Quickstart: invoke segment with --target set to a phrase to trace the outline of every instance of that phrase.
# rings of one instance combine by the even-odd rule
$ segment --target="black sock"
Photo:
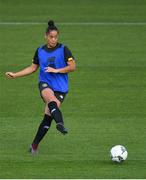
[[[41,123],[39,127],[35,137],[32,144],[38,145],[43,138],[47,132],[51,125],[52,119],[53,118],[48,115],[46,114],[45,113],[44,118]]]
[[[54,101],[53,101],[49,103],[48,106],[49,109],[52,117],[58,125],[58,123],[64,124],[63,121],[62,113],[61,112],[57,106],[57,103]]]

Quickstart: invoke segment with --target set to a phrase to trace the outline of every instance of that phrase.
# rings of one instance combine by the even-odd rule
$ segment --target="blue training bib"
[[[39,77],[39,81],[46,82],[51,87],[53,91],[57,91],[64,92],[64,93],[68,92],[68,74],[66,73],[51,73],[45,72],[45,68],[49,66],[54,68],[57,69],[66,67],[67,65],[65,61],[64,52],[64,46],[62,45],[51,51],[47,51],[44,47],[44,46],[39,48],[38,50],[38,54],[40,69]]]

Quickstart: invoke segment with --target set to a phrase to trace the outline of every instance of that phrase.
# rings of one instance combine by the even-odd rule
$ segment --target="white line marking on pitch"
[[[55,23],[59,25],[74,26],[86,26],[90,25],[94,26],[98,26],[102,25],[107,26],[116,26],[120,25],[127,26],[139,26],[146,25],[146,22],[64,22],[58,23],[60,22],[56,23],[58,22]],[[0,22],[0,25],[45,25],[48,23],[40,22]]]

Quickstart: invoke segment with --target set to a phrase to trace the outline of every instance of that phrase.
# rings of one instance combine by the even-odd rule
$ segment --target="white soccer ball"
[[[112,160],[112,161],[120,163],[121,162],[125,161],[127,159],[128,155],[128,153],[125,147],[121,145],[116,145],[112,147],[110,151],[110,156]]]

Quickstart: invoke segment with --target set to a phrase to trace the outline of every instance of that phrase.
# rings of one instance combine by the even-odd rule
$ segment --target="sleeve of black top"
[[[38,50],[38,48],[35,52],[33,59],[33,63],[39,65]]]
[[[64,53],[65,61],[68,62],[70,58],[74,59],[74,56],[73,56],[71,51],[69,50],[67,46],[65,46],[64,49]]]

